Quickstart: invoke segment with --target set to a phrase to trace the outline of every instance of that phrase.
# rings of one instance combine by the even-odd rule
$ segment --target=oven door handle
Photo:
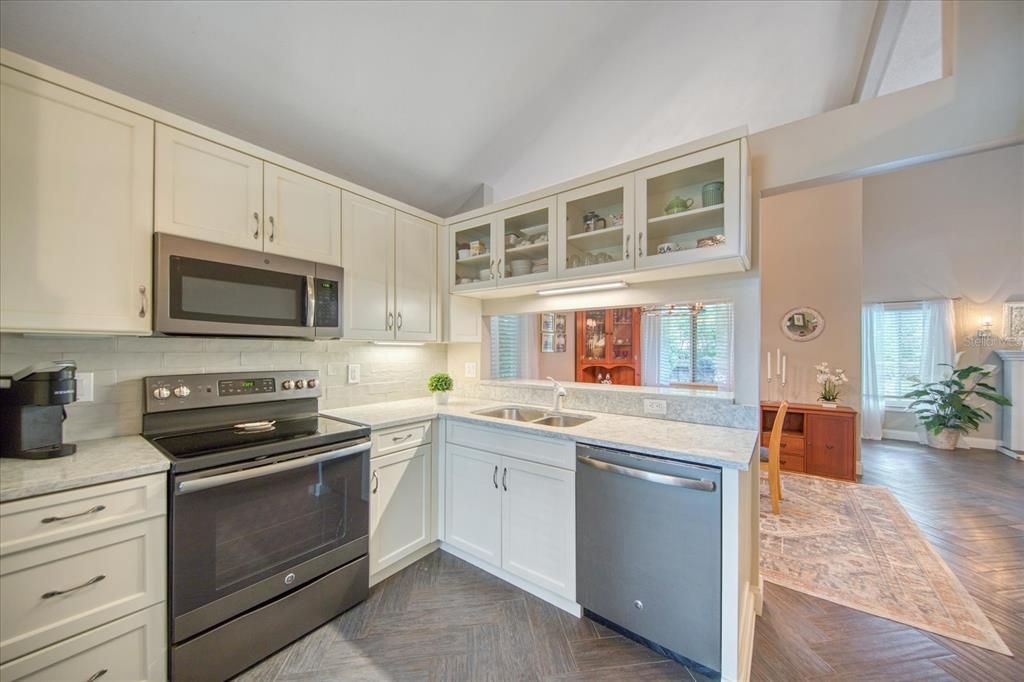
[[[311,275],[306,275],[306,288],[305,327],[314,327],[315,321],[316,300],[315,293],[315,277]]]
[[[187,494],[250,479],[266,476],[343,457],[354,455],[369,451],[372,443],[367,443],[304,457],[297,458],[233,472],[188,480],[177,483],[176,494]]]

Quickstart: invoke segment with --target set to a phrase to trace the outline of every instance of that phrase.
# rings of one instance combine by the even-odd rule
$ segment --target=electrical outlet
[[[467,378],[472,378],[476,377],[477,373],[477,363],[473,362],[466,362],[464,369],[464,376]]]
[[[76,402],[92,402],[94,399],[94,374],[91,372],[80,372],[76,374]]]
[[[664,416],[667,414],[667,400],[649,399],[644,399],[643,403],[644,407],[644,413],[649,415]]]
[[[348,364],[348,384],[356,384],[360,383],[360,364]]]

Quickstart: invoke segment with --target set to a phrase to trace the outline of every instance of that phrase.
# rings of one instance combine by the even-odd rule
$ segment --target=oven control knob
[[[169,398],[171,394],[171,390],[166,387],[159,387],[153,390],[153,395],[156,399],[163,400]]]
[[[317,384],[318,386],[318,381],[315,379],[309,379],[306,383],[307,388],[312,389],[316,388]]]
[[[286,380],[282,381],[281,386],[282,390],[290,390],[292,387],[292,381],[290,380]]]
[[[184,398],[190,395],[191,391],[187,386],[183,385],[179,385],[173,389],[174,395],[179,398]]]
[[[300,389],[304,388],[304,382],[302,379],[299,379],[295,380],[295,387],[296,389]]]

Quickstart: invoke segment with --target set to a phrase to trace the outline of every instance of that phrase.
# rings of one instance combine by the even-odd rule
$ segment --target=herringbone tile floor
[[[236,678],[236,682],[359,680],[675,680],[693,682],[707,679],[587,619],[578,619],[442,551],[437,551],[373,588],[368,600]]]
[[[909,443],[892,441],[864,442],[862,450],[864,475],[861,482],[889,487],[983,610],[1016,657],[1008,657],[767,583],[763,614],[756,626],[752,681],[841,680],[878,681],[958,680],[976,682],[1018,682],[1024,679],[1024,464],[992,451],[974,450],[948,453]]]

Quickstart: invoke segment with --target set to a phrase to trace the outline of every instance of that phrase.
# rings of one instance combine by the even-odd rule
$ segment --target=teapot
[[[594,211],[590,211],[584,215],[582,219],[585,232],[591,232],[597,230],[604,229],[607,227],[607,223],[606,219],[602,217]]]
[[[665,214],[672,214],[688,210],[694,206],[694,199],[688,197],[684,198],[676,196],[668,202],[665,208]]]

